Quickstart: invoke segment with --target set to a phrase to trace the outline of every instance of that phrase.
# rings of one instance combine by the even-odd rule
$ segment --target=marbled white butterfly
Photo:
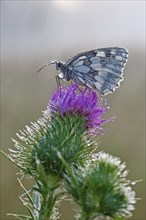
[[[56,64],[56,69],[57,69],[59,73],[57,77],[56,78],[58,82],[61,78],[67,81],[71,80],[80,85],[90,87],[88,88],[93,88],[100,92],[103,96],[116,90],[116,88],[120,86],[120,83],[123,79],[123,69],[127,61],[128,56],[128,52],[125,48],[111,47],[109,48],[105,48],[97,49],[81,53],[71,58],[65,62],[59,61],[52,61],[44,66],[38,70],[38,72],[45,67],[46,67],[52,64]]]

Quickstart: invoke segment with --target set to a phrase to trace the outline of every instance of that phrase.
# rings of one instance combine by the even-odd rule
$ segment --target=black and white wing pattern
[[[65,65],[70,72],[70,79],[79,84],[85,86],[85,85],[90,88],[93,88],[97,90],[102,94],[105,95],[114,91],[118,86],[119,88],[120,83],[123,79],[123,69],[127,61],[128,55],[128,51],[124,48],[113,47],[109,48],[105,48],[97,49],[78,54],[66,62]]]

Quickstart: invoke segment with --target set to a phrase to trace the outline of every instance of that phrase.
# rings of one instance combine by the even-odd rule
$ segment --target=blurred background
[[[35,72],[44,64],[53,59],[65,61],[80,52],[97,48],[117,46],[127,48],[129,52],[129,59],[124,72],[124,80],[121,84],[121,87],[112,94],[106,96],[108,103],[113,106],[105,116],[116,116],[114,123],[107,125],[109,129],[107,133],[101,137],[101,143],[99,149],[121,158],[121,160],[126,162],[129,173],[128,179],[135,180],[143,179],[144,180],[132,188],[136,191],[137,198],[143,198],[137,202],[133,216],[129,219],[136,220],[145,220],[145,128],[145,117],[144,110],[145,98],[144,51],[145,45],[144,41],[145,37],[144,10],[145,1],[40,1],[12,1],[3,0],[1,3],[1,145],[3,150],[8,154],[8,148],[14,146],[10,138],[16,138],[15,133],[24,128],[25,124],[29,125],[31,121],[35,121],[42,115],[42,111],[45,110],[50,96],[56,87],[55,75],[58,74],[54,66],[43,70],[38,74]],[[7,159],[2,156],[1,159],[1,220],[14,219],[6,215],[8,213],[26,213],[18,197],[22,194],[22,190],[19,185],[16,174],[19,171]],[[75,212],[69,202],[66,201],[61,204],[61,210],[62,214],[59,220],[73,220]]]

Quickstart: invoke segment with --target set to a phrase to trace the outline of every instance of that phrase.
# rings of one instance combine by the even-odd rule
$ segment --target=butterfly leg
[[[56,76],[56,78],[57,88],[61,87],[60,80],[59,76]]]

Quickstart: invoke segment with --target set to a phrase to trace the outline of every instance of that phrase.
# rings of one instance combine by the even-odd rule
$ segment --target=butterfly
[[[52,61],[48,63],[37,71],[38,72],[44,68],[52,64],[55,64],[58,71],[58,76],[56,76],[56,80],[60,83],[60,79],[64,79],[65,81],[69,81],[71,80],[80,85],[95,89],[103,95],[105,95],[109,93],[114,92],[116,88],[120,86],[120,83],[123,79],[123,70],[127,61],[128,57],[128,51],[124,48],[114,47],[111,47],[107,48],[102,48],[88,51],[80,53],[66,61],[67,62],[57,61]]]

